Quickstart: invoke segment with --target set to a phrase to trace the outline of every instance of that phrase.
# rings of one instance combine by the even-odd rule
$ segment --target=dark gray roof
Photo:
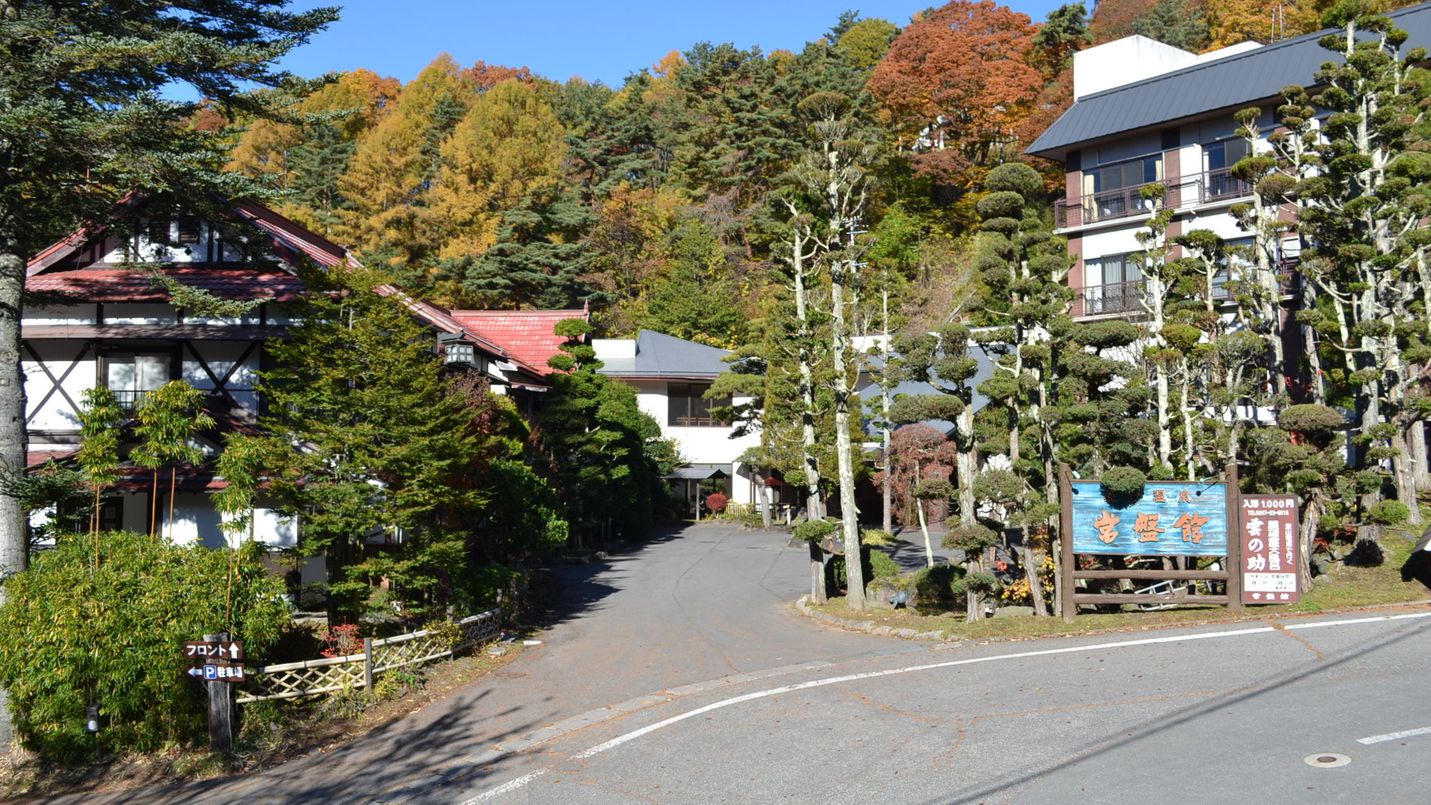
[[[981,410],[990,402],[985,396],[977,391],[977,387],[994,374],[994,362],[983,349],[970,347],[968,354],[976,361],[976,372],[968,382],[973,389],[972,401],[975,411]],[[862,402],[867,406],[879,404],[880,391],[873,373],[877,372],[884,362],[876,353],[866,358],[871,374],[861,377],[858,389]],[[903,380],[891,392],[891,399],[897,398],[902,395],[915,396],[930,396],[942,393],[929,382],[913,380]],[[922,423],[938,429],[947,434],[954,430],[954,424],[943,420],[927,420]],[[867,416],[863,427],[869,436],[877,434],[879,430]]]
[[[635,359],[620,359],[604,360],[601,374],[623,377],[713,378],[729,368],[723,359],[729,351],[643,329],[638,334]]]
[[[706,480],[712,478],[725,478],[729,476],[727,471],[731,465],[719,465],[701,464],[697,465],[689,465],[675,468],[671,473],[664,477],[668,479],[687,480]]]
[[[1309,86],[1321,65],[1339,57],[1319,45],[1319,39],[1328,32],[1324,31],[1272,44],[1258,49],[1182,69],[1142,81],[1092,94],[1077,101],[1027,149],[1026,153],[1058,159],[1074,146],[1121,133],[1191,118],[1222,110],[1234,111],[1256,102],[1277,97],[1282,89],[1291,85]],[[1396,25],[1409,33],[1408,46],[1431,46],[1431,2],[1389,13]]]

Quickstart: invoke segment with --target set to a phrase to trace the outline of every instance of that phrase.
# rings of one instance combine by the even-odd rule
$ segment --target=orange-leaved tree
[[[1042,74],[1025,60],[1038,27],[1025,15],[988,0],[956,0],[921,14],[898,36],[868,82],[903,144],[916,147],[918,168],[945,184],[965,188],[977,185],[987,167],[1017,156],[1025,143],[1020,142],[1021,123],[1029,114],[1044,84]]]

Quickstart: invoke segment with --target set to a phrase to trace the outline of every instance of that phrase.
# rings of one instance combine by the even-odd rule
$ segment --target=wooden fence
[[[457,621],[461,636],[456,645],[450,645],[444,635],[426,630],[380,639],[365,639],[363,652],[344,656],[272,665],[250,671],[248,680],[236,700],[240,704],[254,701],[290,698],[347,691],[370,687],[377,675],[399,668],[421,664],[452,655],[457,651],[497,639],[501,631],[501,609],[494,609]]]

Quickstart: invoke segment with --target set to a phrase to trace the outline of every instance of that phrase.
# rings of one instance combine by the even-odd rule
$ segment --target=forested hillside
[[[963,279],[961,245],[972,219],[975,192],[989,168],[1012,159],[1071,102],[1070,54],[1086,45],[1138,31],[1194,50],[1270,34],[1274,1],[1219,2],[1217,14],[1203,13],[1199,0],[1104,0],[1090,20],[1082,4],[1065,5],[1040,22],[995,3],[956,0],[903,23],[844,14],[825,31],[812,19],[812,40],[798,54],[702,43],[633,71],[621,87],[536,76],[523,67],[459,64],[443,53],[407,85],[363,70],[343,74],[307,98],[293,99],[289,122],[229,122],[232,168],[256,177],[278,191],[286,214],[354,249],[369,265],[387,266],[404,287],[444,304],[500,308],[592,305],[601,332],[623,336],[643,326],[728,348],[745,341],[771,287],[789,173],[811,136],[801,102],[818,92],[840,93],[878,150],[863,226],[878,237],[873,259],[889,264],[902,280],[896,306],[916,322],[944,316]],[[1315,8],[1288,14],[1287,35],[1315,27]],[[1059,166],[1035,164],[1056,187]]]

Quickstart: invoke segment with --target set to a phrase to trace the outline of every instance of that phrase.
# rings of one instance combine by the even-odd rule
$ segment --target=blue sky
[[[938,3],[934,0],[707,0],[701,2],[638,0],[516,0],[352,0],[343,4],[342,19],[284,60],[282,66],[304,77],[361,67],[408,82],[439,52],[450,52],[464,67],[480,59],[490,63],[529,67],[534,72],[558,81],[574,76],[618,86],[627,74],[649,66],[673,49],[683,50],[700,41],[732,42],[739,46],[797,50],[806,42],[820,37],[844,10],[857,9],[863,17],[882,17],[903,26],[914,12]],[[1061,0],[1017,0],[1009,4],[1040,22]],[[308,8],[325,3],[300,0],[293,7]]]

